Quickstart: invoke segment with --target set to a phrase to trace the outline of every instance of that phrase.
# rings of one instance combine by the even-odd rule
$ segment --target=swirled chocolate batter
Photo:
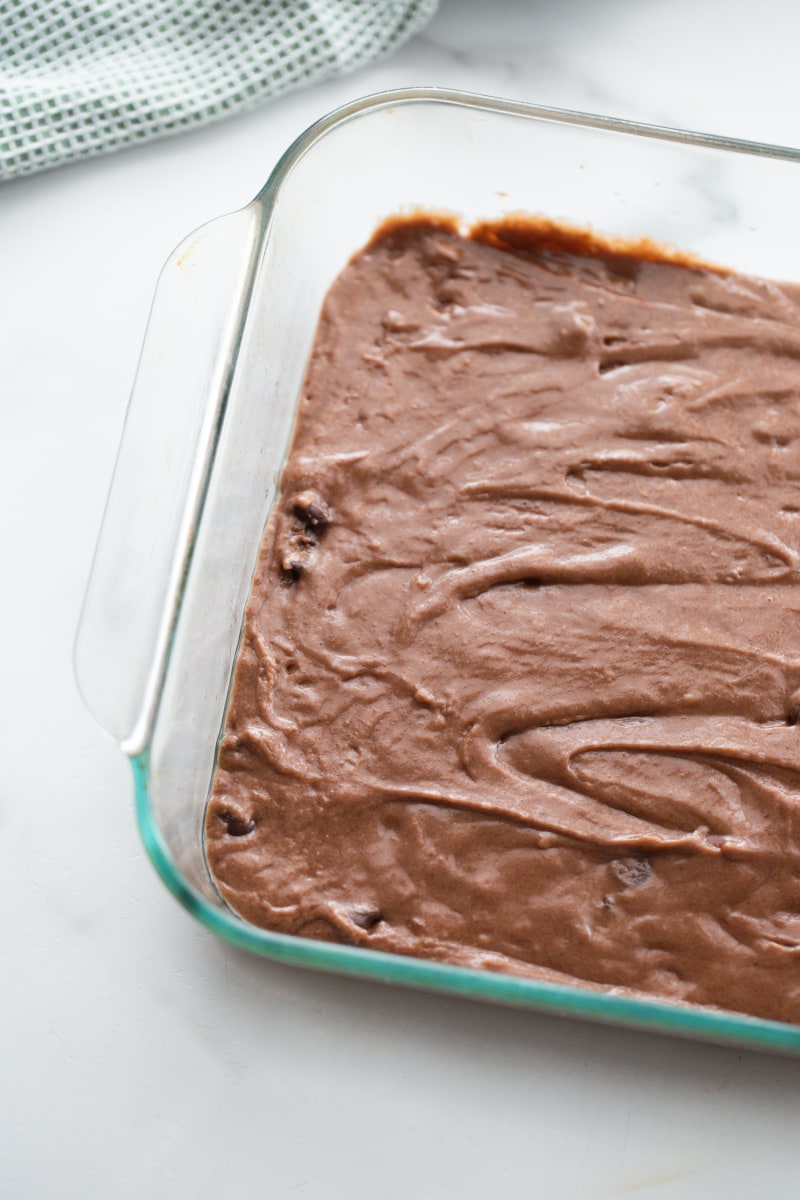
[[[800,293],[796,288],[543,233],[521,242],[497,229],[466,238],[441,223],[419,221],[391,226],[345,269],[328,294],[307,376],[292,447],[256,573],[207,823],[207,857],[220,892],[242,917],[269,929],[496,970],[644,993],[800,1023]]]

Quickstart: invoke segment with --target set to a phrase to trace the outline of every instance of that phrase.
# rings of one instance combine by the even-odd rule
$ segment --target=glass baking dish
[[[723,1012],[479,971],[270,933],[245,923],[225,906],[210,880],[204,859],[203,821],[253,567],[293,425],[293,415],[324,294],[339,271],[385,216],[415,209],[456,214],[465,224],[525,211],[625,239],[651,238],[715,264],[799,282],[800,151],[672,130],[438,89],[413,89],[370,96],[324,117],[291,145],[252,204],[193,233],[170,257],[159,280],[78,631],[75,670],[86,705],[132,760],[140,832],[156,868],[174,895],[211,930],[244,949],[281,961],[556,1013],[765,1049],[800,1052],[800,1028]]]

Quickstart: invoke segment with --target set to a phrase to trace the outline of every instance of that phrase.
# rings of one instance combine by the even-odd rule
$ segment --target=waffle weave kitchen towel
[[[424,26],[436,8],[435,0],[153,0],[0,0],[0,179],[6,179],[180,131],[252,107],[293,88],[354,69],[393,50]]]

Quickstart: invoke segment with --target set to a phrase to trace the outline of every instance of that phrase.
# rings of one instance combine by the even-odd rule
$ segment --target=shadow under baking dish
[[[719,1011],[526,979],[275,934],[249,925],[225,907],[209,877],[204,858],[203,821],[253,569],[290,437],[296,405],[323,298],[339,271],[388,214],[416,209],[455,213],[469,225],[523,211],[626,239],[647,238],[740,271],[800,282],[800,239],[795,238],[800,199],[800,152],[435,89],[415,89],[369,97],[325,117],[288,149],[258,197],[245,208],[197,231],[174,252],[160,277],[78,632],[75,673],[88,707],[132,759],[140,833],[155,866],[174,895],[205,925],[237,946],[279,961],[560,1014],[762,1049],[800,1052],[800,1028]]]

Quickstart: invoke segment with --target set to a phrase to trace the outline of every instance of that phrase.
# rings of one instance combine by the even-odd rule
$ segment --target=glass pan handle
[[[158,282],[82,610],[75,646],[75,675],[85,703],[97,720],[131,755],[147,746],[172,632],[233,369],[259,241],[260,207],[255,204],[208,224],[184,241],[165,264]]]

